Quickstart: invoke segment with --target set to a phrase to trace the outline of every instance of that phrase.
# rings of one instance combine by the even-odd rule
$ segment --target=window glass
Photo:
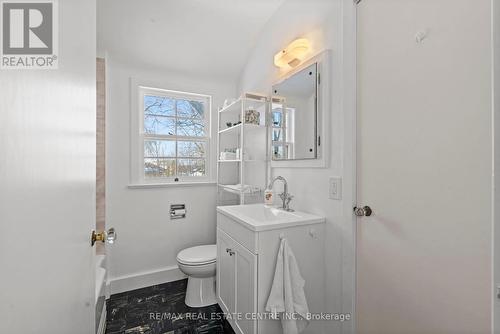
[[[203,120],[189,119],[177,118],[177,135],[180,136],[199,137],[203,137],[206,135],[205,130],[205,124]]]
[[[204,117],[204,106],[202,102],[196,101],[181,100],[177,100],[177,115],[180,117],[192,118],[203,119]]]
[[[144,95],[144,114],[151,115],[171,116],[175,116],[175,100],[167,97]]]
[[[159,157],[176,157],[176,142],[172,140],[144,140],[144,158]]]
[[[147,178],[170,177],[174,177],[176,174],[176,159],[169,159],[159,158],[155,159],[149,158],[144,158],[145,173],[145,177]]]
[[[143,148],[144,177],[148,179],[159,178],[172,178],[178,181],[182,177],[202,177],[207,176],[209,134],[208,125],[210,98],[206,96],[194,99],[188,95],[194,95],[187,93],[185,98],[178,92],[172,92],[171,97],[168,96],[170,91],[164,91],[166,96],[158,93],[158,89],[141,88],[143,92],[142,96]]]
[[[179,175],[188,176],[201,176],[205,175],[205,160],[203,159],[179,159],[178,162],[178,173]]]
[[[169,117],[157,116],[145,115],[144,120],[144,132],[147,134],[170,135],[176,135],[176,123],[175,118]]]
[[[204,157],[206,152],[206,144],[205,142],[183,141],[178,141],[177,143],[178,151],[177,155],[180,157]]]

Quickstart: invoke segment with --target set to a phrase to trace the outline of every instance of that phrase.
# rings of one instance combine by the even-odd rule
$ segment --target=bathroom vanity
[[[217,208],[217,296],[218,302],[223,311],[228,314],[228,320],[236,333],[251,334],[267,334],[282,333],[280,320],[264,318],[267,314],[265,308],[274,277],[275,266],[281,238],[286,238],[296,258],[302,276],[305,280],[305,292],[311,314],[325,311],[324,250],[325,218],[301,212],[287,212],[277,208],[260,204],[253,205],[225,206]],[[313,321],[303,333],[321,333],[321,323]]]

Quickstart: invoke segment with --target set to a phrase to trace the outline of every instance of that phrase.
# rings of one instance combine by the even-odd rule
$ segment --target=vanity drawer
[[[250,230],[241,225],[240,223],[220,213],[217,213],[217,227],[223,231],[236,241],[253,253],[256,254],[258,253],[258,233]]]

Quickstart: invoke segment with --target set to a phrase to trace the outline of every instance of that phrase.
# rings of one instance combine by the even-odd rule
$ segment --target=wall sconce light
[[[300,38],[302,39],[297,39],[291,43],[284,49],[276,54],[274,57],[274,64],[278,67],[282,68],[291,67],[295,67],[300,64],[305,57],[308,52],[310,48],[310,42],[304,38]]]

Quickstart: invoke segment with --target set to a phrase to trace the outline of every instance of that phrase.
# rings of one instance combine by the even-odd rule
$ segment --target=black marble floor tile
[[[107,325],[106,334],[235,334],[229,323],[222,316],[222,312],[218,304],[200,308],[192,308],[187,306],[184,301],[187,284],[187,279],[177,281],[135,290],[113,295],[107,302]]]

